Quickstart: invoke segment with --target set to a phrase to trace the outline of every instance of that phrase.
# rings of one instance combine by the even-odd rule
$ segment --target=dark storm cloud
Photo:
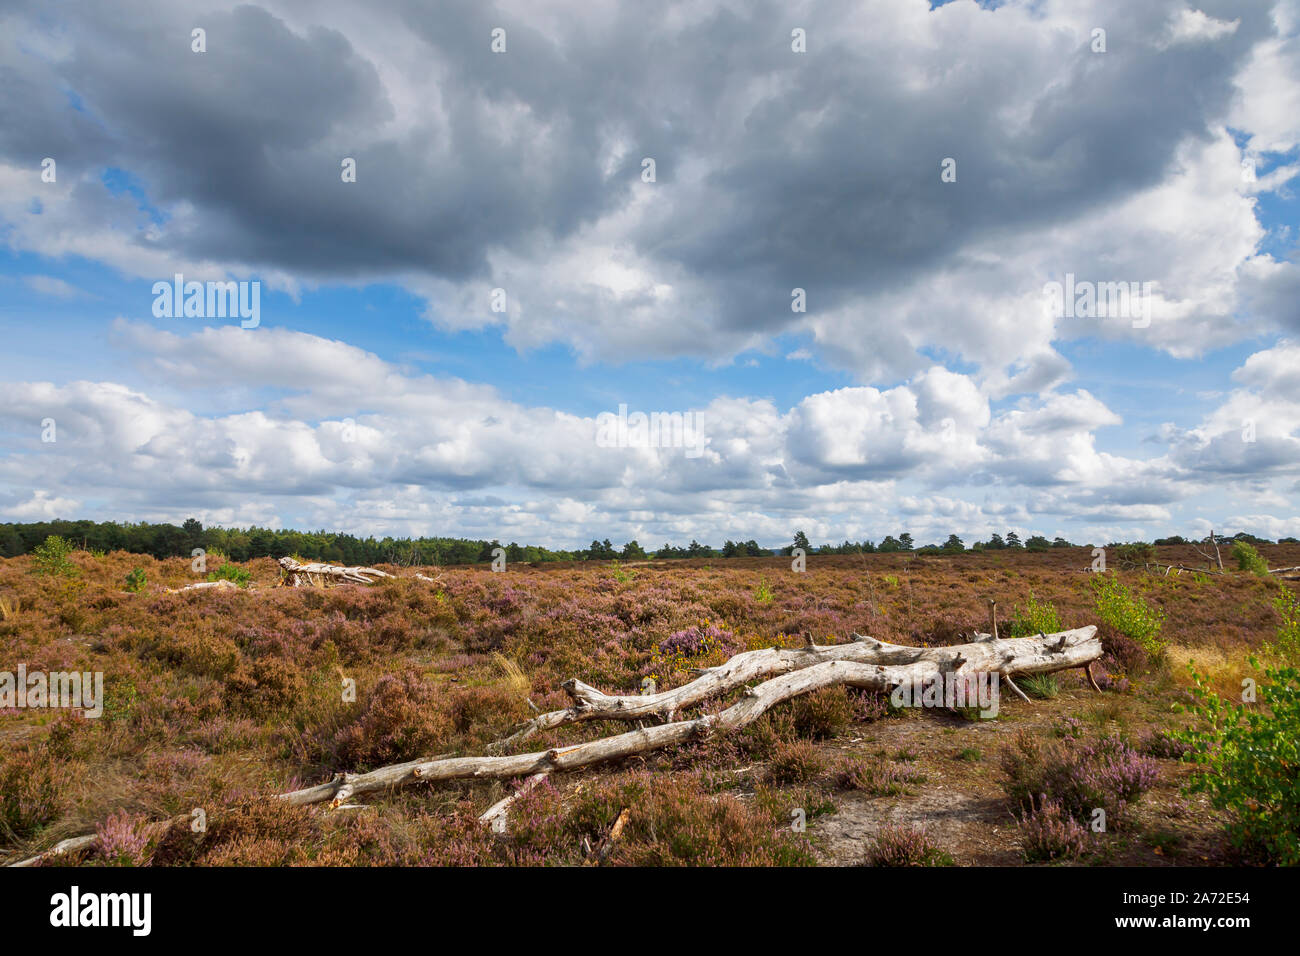
[[[809,34],[809,54],[789,50],[790,17],[778,3],[716,12],[685,25],[659,5],[627,4],[593,24],[576,15],[555,34],[478,1],[427,4],[398,0],[366,6],[370,27],[420,39],[439,90],[428,111],[385,129],[396,113],[375,65],[358,52],[354,22],[301,28],[255,5],[203,16],[161,3],[48,11],[42,6],[18,7],[16,19],[56,25],[67,56],[19,55],[1,69],[11,95],[0,108],[0,151],[26,164],[57,152],[84,166],[121,167],[140,177],[151,204],[194,203],[194,226],[170,229],[160,241],[173,253],[320,279],[421,275],[457,282],[486,275],[488,249],[522,247],[535,258],[584,224],[629,202],[644,156],[655,157],[668,215],[647,215],[625,238],[645,258],[678,266],[707,289],[719,328],[772,330],[791,321],[790,288],[807,287],[818,308],[831,308],[863,293],[907,286],[978,239],[1061,222],[1160,181],[1186,137],[1203,135],[1227,107],[1234,75],[1253,43],[1270,30],[1265,3],[1206,4],[1207,13],[1241,21],[1236,31],[1212,44],[1159,45],[1172,3],[1118,4],[1107,14],[1108,53],[1092,55],[1083,36],[1042,24],[1050,43],[972,35],[969,50],[867,49],[836,34],[852,5],[827,3],[799,21]],[[498,24],[508,29],[509,53],[492,55],[488,35]],[[941,186],[938,164],[949,155],[958,160],[958,183]],[[195,24],[207,29],[208,53],[192,54],[188,33]],[[341,157],[358,159],[358,183],[340,183]],[[629,148],[611,172],[602,166],[614,140]],[[702,182],[681,181],[689,163],[703,170]],[[1009,103],[1028,111],[1013,120],[1002,113]],[[909,70],[924,73],[923,82],[899,82]],[[310,19],[310,6],[284,8]]]

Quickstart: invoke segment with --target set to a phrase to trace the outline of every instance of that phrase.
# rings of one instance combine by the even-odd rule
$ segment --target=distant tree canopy
[[[189,557],[195,548],[224,554],[233,561],[293,555],[312,560],[349,565],[387,563],[406,565],[462,564],[490,561],[494,547],[506,547],[508,560],[529,562],[579,559],[585,556],[582,552],[555,551],[541,547],[448,537],[408,538],[363,538],[340,532],[282,530],[256,527],[242,528],[205,527],[193,517],[179,526],[168,524],[73,521],[52,521],[23,524],[0,524],[0,556],[13,557],[33,551],[49,535],[61,535],[79,548],[95,551],[122,551],[151,555],[156,558]]]
[[[129,523],[59,520],[28,523],[0,523],[0,557],[15,557],[30,553],[51,536],[64,537],[73,547],[96,551],[126,551],[160,558],[190,557],[195,548],[222,553],[233,561],[292,555],[305,559],[348,565],[388,563],[403,565],[452,565],[490,562],[497,547],[505,548],[507,563],[585,560],[762,557],[775,553],[753,540],[727,540],[720,550],[693,540],[685,547],[668,544],[650,554],[634,539],[618,549],[610,539],[593,540],[588,550],[553,550],[540,546],[446,537],[394,538],[359,537],[341,532],[281,530],[257,527],[241,528],[206,527],[192,517],[179,526],[166,523]],[[870,540],[812,547],[804,531],[796,531],[793,544],[779,551],[788,555],[794,547],[803,547],[808,554],[852,554],[909,552],[917,550],[909,532],[885,536],[877,546]],[[1022,547],[1014,530],[1004,539],[999,534],[971,546],[972,552]],[[1031,535],[1023,546],[1031,551],[1074,546],[1065,539]],[[966,551],[963,539],[952,533],[943,545],[926,545],[923,552],[954,554]],[[1239,541],[1262,545],[1272,542],[1243,532],[1233,536],[1215,535],[1220,543]],[[1156,544],[1183,544],[1189,539],[1176,536],[1157,539]],[[1283,538],[1277,543],[1296,543],[1296,538]]]

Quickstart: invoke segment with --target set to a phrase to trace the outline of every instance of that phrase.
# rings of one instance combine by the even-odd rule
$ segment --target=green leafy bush
[[[1050,602],[1038,602],[1032,592],[1024,607],[1017,605],[1015,609],[1016,618],[1010,623],[1010,633],[1012,637],[1020,637],[1036,635],[1040,633],[1049,634],[1063,630],[1055,607]]]
[[[1194,703],[1188,708],[1208,726],[1179,734],[1190,747],[1187,758],[1199,765],[1188,790],[1207,793],[1213,806],[1231,813],[1227,831],[1234,845],[1245,853],[1281,865],[1300,865],[1300,669],[1289,667],[1265,668],[1259,704],[1251,705],[1223,699],[1208,688],[1208,678],[1194,671]]]
[[[1236,560],[1239,570],[1246,571],[1261,575],[1268,575],[1268,564],[1252,545],[1245,541],[1238,541],[1234,543],[1231,556]]]
[[[216,570],[207,574],[207,581],[229,580],[243,588],[249,587],[252,578],[251,572],[227,561]]]
[[[59,535],[50,535],[34,549],[33,556],[36,573],[53,576],[69,576],[77,573],[77,568],[67,559],[74,549],[72,543]]]
[[[137,593],[143,590],[147,583],[147,576],[145,571],[141,568],[137,567],[127,574],[125,588],[128,592]]]
[[[1157,658],[1163,653],[1167,642],[1160,640],[1158,635],[1165,619],[1163,610],[1153,607],[1134,594],[1113,575],[1098,574],[1091,577],[1096,611],[1102,622],[1140,645],[1150,657]]]
[[[1273,603],[1284,621],[1278,629],[1276,640],[1265,648],[1268,653],[1294,660],[1300,657],[1300,602],[1295,593],[1289,590],[1285,590]]]

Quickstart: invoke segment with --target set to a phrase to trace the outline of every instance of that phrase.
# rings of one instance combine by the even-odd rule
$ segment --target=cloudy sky
[[[919,542],[1018,530],[1086,542],[1241,529],[1269,537],[1300,534],[1300,0],[1105,0],[774,2],[631,3],[621,0],[164,2],[67,5],[5,0],[0,30],[0,521],[87,517],[470,536],[571,547],[598,538],[784,544],[798,526],[816,543],[911,532]],[[259,319],[157,315],[154,283],[184,280],[260,282]],[[623,405],[631,412],[696,412],[705,448],[602,447],[596,418]],[[1044,288],[1069,276],[1076,284],[1137,283],[1129,310],[1059,310]]]

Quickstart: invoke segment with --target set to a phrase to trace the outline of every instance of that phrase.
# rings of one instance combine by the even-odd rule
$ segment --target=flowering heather
[[[1059,801],[1042,799],[1036,808],[1027,813],[1021,823],[1022,849],[1027,862],[1038,862],[1071,859],[1081,856],[1087,850],[1089,830],[1066,812]]]
[[[434,584],[387,565],[398,577],[370,587],[272,589],[280,570],[269,557],[241,563],[253,586],[233,591],[167,591],[199,580],[187,559],[73,551],[74,575],[35,574],[32,557],[0,559],[0,640],[11,668],[104,671],[104,714],[92,720],[15,710],[0,714],[0,859],[16,859],[109,820],[146,806],[155,820],[198,806],[210,807],[210,828],[201,841],[185,827],[157,837],[151,865],[587,862],[582,842],[601,843],[619,810],[630,807],[629,829],[606,863],[811,862],[814,842],[790,832],[789,809],[845,797],[834,785],[899,794],[904,802],[924,784],[904,766],[866,759],[855,772],[839,763],[852,751],[905,746],[896,726],[864,727],[887,712],[883,695],[838,686],[780,704],[732,739],[721,735],[647,757],[643,766],[592,768],[580,794],[556,781],[563,833],[532,843],[482,832],[475,818],[508,790],[484,781],[367,796],[370,809],[337,815],[249,803],[250,799],[394,761],[447,753],[477,754],[534,713],[570,706],[560,683],[576,677],[607,693],[636,692],[649,675],[665,690],[741,651],[764,648],[847,641],[853,631],[904,644],[949,642],[987,625],[989,596],[1008,609],[1034,598],[1055,608],[1063,627],[1096,621],[1086,549],[1054,549],[1050,554],[989,553],[940,558],[898,554],[810,558],[806,573],[792,574],[785,559],[654,562],[619,584],[603,564],[445,568]],[[1161,578],[1120,571],[1125,582],[1168,615],[1171,653],[1219,661],[1221,687],[1240,687],[1235,664],[1278,633],[1277,591],[1253,574]],[[1134,802],[1151,777],[1122,750],[1108,751],[1079,727],[1057,742],[1063,753],[1028,773],[1023,798],[1031,807],[1037,794],[1087,807]],[[1173,671],[1168,688],[1150,676],[1139,644],[1103,624],[1110,686],[1129,684],[1140,694],[1102,699],[1128,715],[1149,697],[1170,704],[1181,692]],[[627,729],[623,724],[588,722],[537,734],[511,752],[558,747]],[[1094,701],[1069,675],[1051,712],[1063,717]],[[835,773],[812,773],[813,762],[788,760],[795,740],[819,750]],[[774,783],[763,772],[779,752],[803,782]],[[1300,546],[1264,546],[1272,566],[1300,565]],[[1161,547],[1161,563],[1195,563],[1195,553]],[[143,590],[128,594],[122,582],[137,566],[146,573]],[[518,664],[529,690],[503,672],[496,653]],[[920,743],[917,763],[933,775],[931,745]],[[696,712],[717,712],[739,693],[709,701]],[[342,680],[355,681],[356,700],[341,699]],[[870,746],[853,738],[883,732],[890,739]],[[943,716],[923,715],[923,727],[942,727]],[[771,600],[755,598],[768,581]]]
[[[0,766],[0,837],[7,840],[24,839],[58,818],[71,804],[65,791],[70,778],[66,763],[29,746],[12,752]]]
[[[891,867],[942,866],[952,864],[952,859],[932,840],[926,827],[903,824],[885,824],[879,829],[865,852],[865,863],[870,866]]]
[[[731,645],[734,641],[734,636],[731,632],[706,622],[673,633],[658,645],[660,653],[666,656],[697,656],[708,652],[720,646]]]
[[[846,790],[859,790],[875,796],[895,795],[907,792],[910,786],[922,783],[926,780],[924,773],[908,765],[858,758],[849,758],[841,766],[835,777],[837,787]]]
[[[1180,760],[1189,754],[1192,749],[1191,744],[1174,733],[1167,730],[1157,730],[1147,735],[1142,742],[1142,749],[1144,753],[1151,757]]]
[[[1127,693],[1132,686],[1129,680],[1125,675],[1112,673],[1104,668],[1100,673],[1094,673],[1094,679],[1101,690],[1119,693]]]
[[[1024,815],[1042,808],[1047,801],[1058,801],[1073,818],[1081,822],[1088,822],[1097,808],[1104,809],[1108,826],[1120,821],[1127,806],[1138,799],[1155,782],[1157,771],[1155,761],[1141,755],[1115,734],[1094,739],[1074,738],[1047,742],[1025,731],[1019,731],[1012,745],[1002,753],[1001,767],[1005,776],[1004,789]]]
[[[790,743],[779,745],[768,766],[770,777],[778,783],[806,782],[818,776],[825,769],[825,760],[818,749],[808,741],[795,741]]]
[[[145,866],[149,864],[149,837],[147,831],[147,820],[123,812],[111,816],[96,829],[96,850],[105,861],[121,866]]]

